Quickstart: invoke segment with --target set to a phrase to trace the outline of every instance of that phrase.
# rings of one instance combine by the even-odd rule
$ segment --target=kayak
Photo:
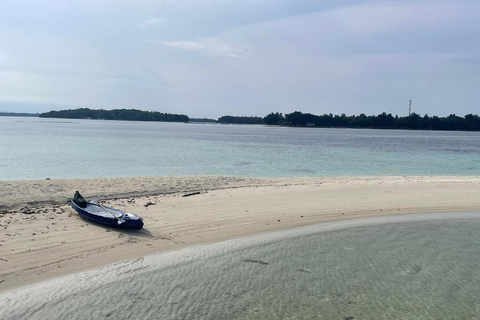
[[[77,191],[74,196],[70,201],[71,207],[81,215],[86,218],[101,224],[116,227],[136,229],[141,229],[144,224],[142,219],[137,215],[113,208],[101,205],[95,202],[88,202],[82,197],[78,191]]]

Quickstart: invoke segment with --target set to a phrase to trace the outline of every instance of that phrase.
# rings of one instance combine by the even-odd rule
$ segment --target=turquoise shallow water
[[[259,177],[340,176],[407,175],[480,175],[480,132],[456,132],[298,128],[172,123],[25,118],[0,117],[0,180],[11,180],[57,178],[80,178],[169,175],[225,175]]]
[[[94,271],[69,276],[0,294],[0,319],[255,319],[480,319],[480,232],[480,213],[434,214],[386,217],[326,223],[302,228],[151,256],[131,262],[121,263]]]

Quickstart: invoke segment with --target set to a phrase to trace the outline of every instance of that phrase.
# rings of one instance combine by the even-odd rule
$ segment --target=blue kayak
[[[102,224],[114,227],[141,229],[144,224],[141,218],[137,215],[109,207],[93,202],[88,202],[82,197],[78,191],[77,191],[70,203],[73,209],[74,209],[81,215],[86,218],[96,222]]]

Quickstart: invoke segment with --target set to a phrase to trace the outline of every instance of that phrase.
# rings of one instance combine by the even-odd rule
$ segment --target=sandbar
[[[154,177],[13,181],[0,181],[0,291],[10,289],[55,277],[96,268],[121,261],[131,260],[156,253],[274,231],[283,230],[329,221],[361,218],[375,216],[439,212],[480,212],[480,176],[414,177],[339,177],[305,178],[267,178],[263,179],[219,176],[189,176],[184,177]],[[106,204],[138,214],[144,219],[145,227],[141,231],[114,229],[96,224],[83,219],[65,202],[77,189],[87,198],[101,198]],[[181,196],[191,192],[200,193],[187,197]]]

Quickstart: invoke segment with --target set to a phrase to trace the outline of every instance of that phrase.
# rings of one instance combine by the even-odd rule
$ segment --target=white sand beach
[[[283,230],[328,221],[387,215],[438,212],[463,212],[480,210],[480,177],[366,177],[257,179],[214,176],[190,176],[186,177],[149,177],[70,180],[14,181],[0,182],[0,291],[71,273],[82,271],[125,260],[130,260],[154,253],[278,230]],[[66,201],[78,189],[85,197],[105,199],[107,204],[138,214],[144,219],[145,227],[140,231],[113,229],[92,223],[79,217]],[[180,197],[186,193],[196,191],[202,193],[189,197]],[[147,202],[154,203],[146,207]]]

